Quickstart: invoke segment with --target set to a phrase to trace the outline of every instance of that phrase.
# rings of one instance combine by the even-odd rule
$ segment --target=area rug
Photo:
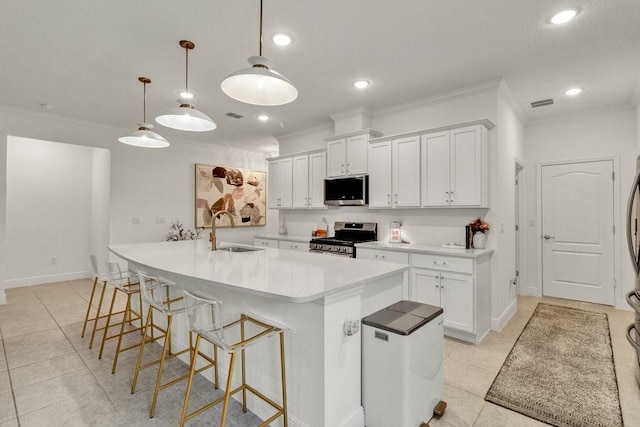
[[[485,400],[554,426],[580,427],[593,426],[612,427],[623,426],[608,320],[606,314],[540,303],[516,342],[486,396]]]

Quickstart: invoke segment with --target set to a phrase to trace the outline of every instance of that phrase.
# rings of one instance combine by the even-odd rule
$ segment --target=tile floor
[[[136,355],[134,350],[121,356],[116,374],[110,374],[114,343],[109,343],[102,360],[97,359],[99,344],[88,350],[89,333],[80,339],[83,320],[92,285],[87,279],[21,288],[7,289],[7,304],[0,307],[0,426],[135,426],[150,425],[173,426],[178,424],[184,394],[183,387],[176,386],[160,392],[156,417],[150,420],[148,413],[155,377],[153,369],[142,371],[137,392],[132,395],[129,390]],[[635,381],[633,370],[634,355],[624,336],[625,327],[634,320],[632,312],[617,310],[610,307],[548,298],[519,297],[517,313],[501,333],[490,332],[478,346],[450,339],[445,339],[445,400],[449,405],[442,419],[430,421],[430,426],[535,426],[544,424],[484,401],[484,396],[517,338],[540,301],[608,312],[624,422],[626,426],[640,426],[640,389]],[[194,386],[191,402],[196,408],[219,395],[203,377]],[[258,419],[252,413],[242,414],[240,405],[236,404],[231,409],[230,427],[257,425]],[[215,425],[221,413],[216,408],[189,422],[188,426]],[[184,373],[187,365],[177,360],[168,363],[167,373],[176,375]]]

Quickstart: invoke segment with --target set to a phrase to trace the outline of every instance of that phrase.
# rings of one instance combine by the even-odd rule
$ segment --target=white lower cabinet
[[[444,311],[444,327],[453,328],[472,333],[474,332],[473,289],[474,285],[472,275],[467,275],[413,267],[411,278],[411,299],[415,301],[442,307]]]
[[[279,243],[278,240],[267,239],[261,238],[254,238],[254,246],[262,247],[277,248],[279,247]]]
[[[356,258],[399,263],[412,265],[408,280],[408,298],[414,301],[442,307],[444,312],[444,335],[473,343],[479,343],[489,330],[491,325],[490,316],[490,252],[474,257],[465,257],[441,255],[432,253],[407,252],[396,250],[372,249],[359,247],[356,251]]]
[[[307,242],[285,241],[279,241],[278,246],[280,249],[295,250],[304,252],[308,252],[309,250],[309,243]]]

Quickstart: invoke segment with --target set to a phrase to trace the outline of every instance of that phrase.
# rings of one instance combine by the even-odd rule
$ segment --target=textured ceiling
[[[147,121],[177,105],[176,99],[184,84],[184,51],[177,42],[185,38],[197,44],[189,56],[189,87],[197,95],[197,107],[218,122],[218,129],[203,134],[183,133],[156,126],[155,130],[166,137],[270,151],[277,136],[328,122],[329,114],[358,106],[377,110],[504,77],[528,120],[596,108],[629,104],[640,73],[640,0],[587,0],[563,1],[541,0],[321,0],[264,0],[264,54],[273,60],[275,69],[289,78],[299,88],[299,98],[289,105],[274,107],[249,106],[228,98],[220,89],[220,81],[229,73],[245,67],[247,58],[258,53],[259,0],[106,0],[0,0],[0,104],[42,112],[41,102],[54,105],[52,114],[115,126],[127,132],[142,120],[142,88],[136,77],[145,76],[152,80],[147,96]],[[583,9],[577,19],[563,26],[551,26],[544,21],[551,13],[568,5]],[[274,45],[269,37],[280,30],[292,35],[295,41],[286,48]],[[556,105],[531,110],[529,102],[550,97],[556,98]],[[350,84],[359,77],[373,82],[367,91],[358,91]],[[586,87],[583,95],[567,98],[563,90],[574,85]],[[262,112],[273,118],[265,124],[255,119]],[[224,116],[231,111],[246,117],[238,120]]]

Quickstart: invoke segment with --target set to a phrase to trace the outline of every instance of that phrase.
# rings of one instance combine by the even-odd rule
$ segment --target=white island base
[[[361,405],[361,334],[346,335],[344,329],[346,320],[358,320],[407,297],[406,277],[408,266],[274,249],[263,249],[255,252],[233,253],[221,251],[211,252],[206,241],[191,241],[109,246],[112,252],[129,262],[129,268],[175,281],[179,287],[224,302],[223,309],[225,313],[250,312],[286,325],[291,329],[285,336],[287,391],[289,422],[291,426],[328,427],[353,426],[364,427],[364,411]],[[271,339],[247,350],[247,382],[279,403],[281,399],[278,339]],[[173,339],[177,348],[189,342],[183,314],[174,318]],[[252,412],[264,419],[272,415],[273,409],[249,393],[248,406]],[[224,386],[228,364],[226,354],[219,350],[220,384]],[[240,367],[237,363],[233,382],[239,386]],[[213,381],[213,372],[206,372],[208,380]],[[206,412],[198,417],[206,418]]]

